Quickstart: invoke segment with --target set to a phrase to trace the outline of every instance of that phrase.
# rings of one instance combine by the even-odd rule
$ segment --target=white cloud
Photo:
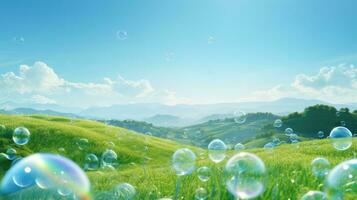
[[[317,74],[313,75],[301,74],[297,75],[292,83],[287,85],[279,85],[265,91],[258,91],[253,93],[252,97],[255,99],[263,98],[269,100],[276,99],[284,97],[292,97],[303,98],[318,99],[331,102],[338,103],[342,103],[357,102],[357,68],[352,65],[350,66],[340,65],[337,66],[327,67],[322,67]]]
[[[84,107],[109,105],[121,103],[138,102],[159,102],[169,104],[174,104],[188,101],[184,98],[178,98],[174,92],[155,90],[148,80],[142,79],[134,81],[126,79],[119,75],[116,79],[104,78],[102,82],[98,83],[92,83],[72,82],[59,77],[52,68],[43,62],[35,62],[33,66],[21,65],[18,73],[8,72],[0,76],[0,96],[8,96],[7,100],[22,102],[28,102],[45,104],[56,103],[66,106],[75,106]]]

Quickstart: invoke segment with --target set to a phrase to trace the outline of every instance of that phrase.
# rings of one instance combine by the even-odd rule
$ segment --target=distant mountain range
[[[49,110],[61,115],[70,113],[87,118],[104,119],[112,119],[125,120],[123,119],[139,120],[148,122],[158,126],[186,126],[194,124],[201,123],[211,120],[219,119],[223,119],[231,117],[233,112],[239,110],[247,113],[264,112],[269,112],[278,115],[285,115],[292,112],[301,112],[304,108],[318,104],[322,104],[337,107],[335,108],[347,107],[351,110],[357,109],[357,103],[353,104],[334,104],[318,100],[311,100],[291,98],[283,98],[275,101],[263,102],[222,103],[216,104],[211,104],[189,105],[185,104],[171,105],[166,105],[158,103],[119,104],[106,107],[93,107],[85,109],[64,107],[56,104],[32,104],[24,105],[11,102],[7,102],[0,104],[0,109],[11,110],[19,108],[29,108],[40,111]]]

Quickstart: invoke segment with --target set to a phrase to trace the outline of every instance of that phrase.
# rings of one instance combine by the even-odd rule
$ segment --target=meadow
[[[171,166],[172,155],[178,148],[189,148],[197,155],[196,167],[209,166],[213,173],[207,182],[200,181],[196,171],[182,178],[181,188],[178,195],[178,199],[195,199],[195,190],[200,187],[206,188],[210,196],[206,199],[219,200],[226,200],[235,199],[226,189],[223,178],[222,170],[229,157],[237,153],[232,150],[227,152],[227,158],[221,163],[216,165],[208,159],[207,149],[181,144],[173,141],[142,134],[125,129],[90,120],[73,119],[40,115],[19,116],[13,115],[0,115],[0,124],[6,125],[6,130],[1,132],[0,143],[0,152],[4,152],[11,147],[17,150],[17,155],[22,157],[41,152],[60,154],[72,160],[82,167],[84,166],[84,159],[87,154],[92,153],[100,157],[105,149],[112,149],[117,153],[119,165],[114,169],[100,169],[93,171],[86,171],[91,183],[91,193],[92,199],[115,199],[111,194],[113,189],[117,184],[126,182],[134,186],[136,190],[135,200],[154,200],[162,198],[173,198],[175,194],[177,177]],[[346,151],[336,151],[328,139],[310,140],[294,144],[283,144],[273,149],[258,148],[244,150],[255,154],[263,160],[266,166],[268,175],[265,187],[265,192],[258,199],[300,199],[302,195],[311,190],[324,191],[324,180],[315,177],[311,170],[311,161],[317,157],[324,157],[331,163],[332,167],[343,161],[356,158],[357,146],[357,140],[355,137],[352,146]],[[29,143],[23,146],[15,145],[11,138],[13,130],[20,125],[30,129],[31,135]],[[11,161],[1,157],[0,175],[2,178],[11,165]],[[88,138],[89,144],[82,151],[76,143],[80,138]],[[357,198],[352,194],[343,199],[353,199]]]

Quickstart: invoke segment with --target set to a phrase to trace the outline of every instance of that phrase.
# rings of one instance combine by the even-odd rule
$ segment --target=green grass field
[[[208,182],[200,182],[196,173],[183,177],[181,190],[179,196],[183,199],[194,199],[195,190],[199,187],[205,187],[210,193],[214,185],[221,183],[221,170],[227,159],[217,166],[208,160],[207,151],[199,148],[180,144],[171,141],[143,135],[124,129],[110,126],[97,122],[86,120],[71,120],[66,118],[35,115],[36,116],[18,116],[0,115],[0,124],[7,126],[7,131],[0,136],[0,152],[5,152],[7,148],[12,147],[23,157],[40,152],[58,153],[70,158],[83,168],[85,155],[92,152],[99,157],[105,149],[109,148],[108,142],[112,142],[116,145],[112,148],[118,153],[119,167],[114,170],[102,170],[87,172],[92,185],[92,191],[93,197],[99,193],[111,190],[116,184],[124,182],[132,184],[137,190],[136,199],[145,200],[154,200],[165,197],[173,197],[175,192],[176,177],[174,172],[171,168],[171,156],[178,148],[187,147],[194,151],[197,156],[197,167],[208,165],[212,167],[215,172]],[[354,158],[357,151],[357,141],[355,137],[352,147],[345,151],[336,151],[327,140],[317,140],[301,142],[297,145],[282,145],[271,151],[260,149],[252,149],[246,150],[259,156],[264,162],[268,171],[268,181],[266,185],[266,190],[259,199],[299,199],[302,195],[310,190],[323,190],[323,181],[314,177],[310,168],[311,161],[317,157],[326,157],[334,166],[342,161]],[[12,130],[19,126],[27,127],[31,132],[31,138],[29,144],[22,146],[15,145],[11,139]],[[224,184],[220,184],[214,195],[208,198],[216,200],[235,199],[226,191]],[[75,142],[80,138],[87,138],[90,146],[85,150],[79,150]],[[2,177],[12,162],[2,159],[0,166],[0,173]],[[230,156],[235,152],[228,152]],[[58,149],[65,148],[64,152]],[[350,196],[346,199],[355,199]],[[147,145],[148,149],[144,150]]]

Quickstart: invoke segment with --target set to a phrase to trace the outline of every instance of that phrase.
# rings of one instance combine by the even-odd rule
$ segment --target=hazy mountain
[[[191,125],[196,122],[194,121],[196,120],[184,119],[176,116],[170,115],[157,115],[150,117],[142,120],[149,123],[150,123],[156,126],[171,127],[179,127]]]
[[[14,108],[16,109],[6,110],[0,110],[0,113],[4,114],[29,115],[38,114],[54,116],[60,116],[72,118],[76,118],[80,117],[76,115],[71,113],[64,113],[51,110],[38,110],[30,108]]]

